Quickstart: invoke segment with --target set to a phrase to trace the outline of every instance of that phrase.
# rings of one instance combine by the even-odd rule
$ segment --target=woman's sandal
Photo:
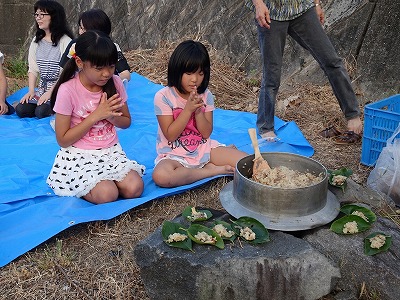
[[[341,135],[341,132],[336,129],[335,126],[331,125],[333,126],[328,127],[321,131],[319,133],[320,136],[327,138],[333,137]]]
[[[348,144],[353,144],[361,140],[361,136],[358,134],[352,131],[346,131],[339,135],[332,138],[332,139],[335,144],[343,145]]]

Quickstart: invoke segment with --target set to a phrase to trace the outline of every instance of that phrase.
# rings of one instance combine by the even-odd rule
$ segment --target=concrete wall
[[[251,72],[259,72],[259,53],[257,43],[257,35],[252,12],[245,8],[243,0],[114,0],[107,1],[86,0],[59,0],[64,5],[72,29],[77,32],[77,18],[80,12],[94,7],[104,9],[114,23],[112,37],[120,44],[123,50],[142,48],[155,48],[161,40],[179,40],[189,36],[207,40],[231,63]],[[399,34],[400,0],[324,0],[323,4],[327,18],[325,27],[340,55],[356,67],[352,79],[356,79],[353,83],[361,88],[365,96],[362,101],[372,101],[400,92],[398,71],[400,63],[399,56],[400,38]],[[18,53],[19,49],[26,49],[31,38],[34,21],[32,15],[34,1],[0,0],[0,50],[9,55]],[[309,55],[290,39],[288,39],[283,72],[283,80],[309,81],[322,83],[327,82],[322,72]]]
[[[33,11],[33,5],[36,1],[5,0],[0,0],[0,51],[8,55],[16,55],[20,50],[25,51],[25,43],[29,32],[34,20],[32,15]]]

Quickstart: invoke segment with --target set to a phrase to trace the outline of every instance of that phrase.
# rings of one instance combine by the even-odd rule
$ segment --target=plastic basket
[[[383,148],[386,144],[387,139],[391,137],[398,126],[400,121],[400,94],[398,94],[382,100],[366,105],[364,109],[364,129],[362,142],[361,163],[368,166],[373,166],[378,158]]]

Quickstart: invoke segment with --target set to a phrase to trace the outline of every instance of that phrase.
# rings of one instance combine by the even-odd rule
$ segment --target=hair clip
[[[73,58],[75,59],[77,55],[76,56],[75,47],[75,43],[73,43],[70,48],[68,55],[69,58]]]

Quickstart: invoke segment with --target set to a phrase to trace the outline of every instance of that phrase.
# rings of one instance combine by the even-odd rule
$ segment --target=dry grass
[[[156,200],[133,209],[109,221],[101,221],[77,225],[61,233],[12,262],[0,270],[0,299],[148,299],[137,266],[133,257],[133,250],[136,244],[161,225],[164,220],[174,218],[188,205],[220,209],[219,192],[230,179],[220,178],[193,190],[180,194]],[[329,86],[292,85],[280,93],[278,116],[283,119],[294,120],[315,149],[314,159],[318,160],[328,168],[334,169],[344,167],[350,168],[354,171],[353,179],[360,184],[364,184],[370,169],[359,164],[361,144],[346,146],[336,146],[328,139],[318,136],[319,131],[329,125],[334,124],[341,130],[346,126],[336,101]],[[204,42],[209,49],[213,65],[210,88],[216,96],[218,108],[255,112],[257,108],[257,76],[251,77],[224,62],[207,42]],[[155,82],[165,84],[168,57],[177,44],[165,42],[156,50],[139,49],[125,53],[133,70]],[[361,299],[379,299],[367,295],[365,288]],[[391,212],[389,218],[399,218],[398,212]]]
[[[180,194],[153,201],[132,210],[106,222],[101,221],[78,225],[59,234],[42,245],[22,256],[0,270],[0,299],[131,299],[148,299],[142,282],[140,278],[139,270],[133,258],[133,250],[137,242],[143,239],[152,232],[167,219],[172,219],[180,213],[187,205],[207,207],[221,209],[218,198],[219,192],[227,182],[227,178],[221,178],[199,188]]]

